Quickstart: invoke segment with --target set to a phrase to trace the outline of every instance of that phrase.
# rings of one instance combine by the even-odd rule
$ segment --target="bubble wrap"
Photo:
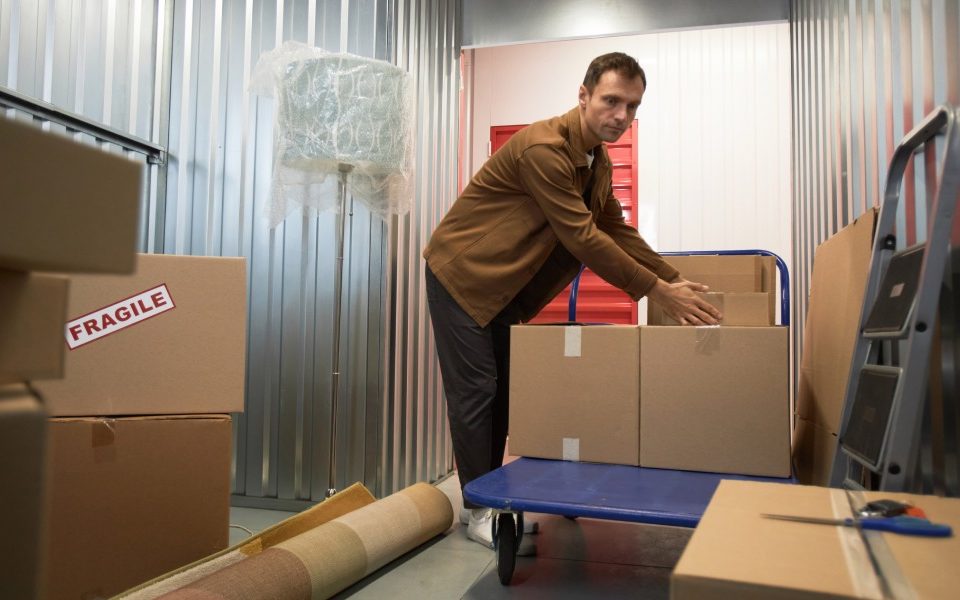
[[[349,170],[347,177],[348,192],[372,212],[384,218],[392,214],[403,214],[411,208],[413,191],[413,137],[414,105],[411,77],[400,68],[385,62],[344,53],[334,54],[296,42],[289,42],[262,55],[251,77],[250,90],[263,95],[276,96],[276,109],[272,197],[269,212],[271,228],[300,206],[322,211],[337,207],[337,177],[342,167]]]

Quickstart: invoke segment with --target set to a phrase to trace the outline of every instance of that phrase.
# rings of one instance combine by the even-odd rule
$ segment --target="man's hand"
[[[657,283],[648,294],[649,298],[661,305],[666,313],[683,325],[716,325],[722,317],[721,313],[713,306],[694,292],[705,292],[709,290],[708,286],[678,278],[672,284],[658,278]]]

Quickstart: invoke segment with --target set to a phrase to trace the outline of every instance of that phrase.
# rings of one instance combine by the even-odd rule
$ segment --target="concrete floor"
[[[564,600],[610,598],[638,598],[665,599],[669,597],[669,576],[693,531],[688,529],[579,518],[572,520],[553,515],[526,514],[525,518],[540,521],[540,533],[526,537],[537,544],[537,556],[518,558],[511,586],[502,586],[497,578],[495,552],[465,538],[465,529],[457,521],[441,536],[386,566],[337,595],[337,599],[395,600],[537,598]],[[236,507],[231,509],[231,522],[256,532],[294,513]],[[437,486],[449,496],[456,516],[462,504],[458,481],[454,475]],[[231,528],[231,545],[248,536],[242,529]]]

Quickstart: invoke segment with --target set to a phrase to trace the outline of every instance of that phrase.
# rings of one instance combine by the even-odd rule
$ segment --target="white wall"
[[[759,248],[775,251],[791,266],[791,187],[790,183],[791,113],[789,27],[787,23],[768,24],[477,49],[472,56],[472,142],[464,168],[473,174],[487,158],[490,126],[522,124],[560,114],[575,106],[578,88],[589,62],[599,54],[621,50],[635,57],[647,73],[648,89],[637,116],[639,122],[638,221],[641,234],[659,251]]]

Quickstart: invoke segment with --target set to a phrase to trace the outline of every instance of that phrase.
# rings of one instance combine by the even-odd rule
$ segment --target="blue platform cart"
[[[463,496],[474,504],[494,508],[493,531],[498,573],[501,584],[508,585],[512,577],[523,527],[523,512],[532,512],[561,515],[570,518],[583,517],[695,528],[720,481],[726,479],[795,483],[795,478],[775,478],[683,471],[529,458],[520,458],[466,484]],[[779,256],[765,250],[736,250],[668,253],[662,255],[758,255],[775,257],[780,277],[781,325],[789,325],[789,278],[786,265]],[[571,289],[569,319],[574,322],[579,274]]]

